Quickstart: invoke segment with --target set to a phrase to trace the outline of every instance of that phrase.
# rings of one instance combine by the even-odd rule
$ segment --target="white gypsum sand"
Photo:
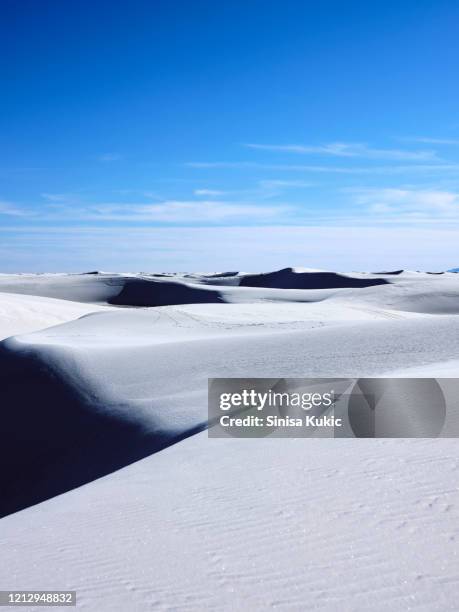
[[[307,610],[375,612],[418,610],[439,611],[456,610],[459,569],[457,545],[459,463],[456,440],[352,440],[288,439],[266,440],[208,439],[204,431],[143,460],[82,487],[0,520],[0,536],[5,563],[1,582],[14,590],[36,585],[43,589],[72,589],[78,592],[78,606],[90,611],[199,610]]]
[[[0,346],[1,398],[4,443],[2,451],[2,511],[0,538],[4,558],[9,560],[0,581],[9,588],[77,589],[79,606],[89,610],[251,609],[386,610],[453,610],[458,593],[459,573],[456,536],[459,507],[458,461],[455,440],[208,439],[205,432],[207,412],[207,377],[277,377],[394,375],[453,376],[459,357],[459,275],[417,273],[340,275],[292,269],[271,275],[149,275],[121,274],[0,276],[0,303],[11,305],[4,312],[21,312],[17,321],[3,317],[3,335],[44,328],[5,340]],[[54,312],[55,319],[37,320],[36,302]],[[255,286],[238,286],[242,279]]]
[[[0,293],[0,340],[12,335],[27,333],[69,321],[80,317],[91,312],[108,310],[108,307],[45,297],[4,293]]]

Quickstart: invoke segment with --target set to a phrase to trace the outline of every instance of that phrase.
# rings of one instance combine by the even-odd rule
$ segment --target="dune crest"
[[[240,286],[260,287],[286,289],[319,289],[368,287],[378,285],[388,284],[387,279],[377,278],[367,278],[352,276],[331,272],[298,272],[291,268],[287,268],[274,272],[255,275],[247,275],[241,278]]]

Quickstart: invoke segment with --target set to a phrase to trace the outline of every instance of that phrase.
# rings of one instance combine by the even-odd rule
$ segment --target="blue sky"
[[[354,1],[235,0],[218,2],[203,0],[108,1],[2,0],[1,40],[0,271],[159,270],[267,269],[289,265],[344,269],[399,267],[442,269],[459,265],[459,83],[457,72],[459,49],[459,4],[454,0]]]

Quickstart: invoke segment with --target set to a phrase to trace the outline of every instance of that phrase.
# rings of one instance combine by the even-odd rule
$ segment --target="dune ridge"
[[[120,397],[101,381],[102,375],[86,364],[84,351],[64,340],[46,344],[20,341],[14,337],[0,343],[1,416],[3,440],[0,449],[0,487],[3,493],[0,502],[0,516],[5,515],[76,487],[142,458],[205,428],[206,424],[205,411],[175,409],[169,405],[167,419],[161,411],[155,412],[153,393],[151,402]],[[108,359],[106,352],[97,358]],[[127,352],[126,359],[132,358],[132,353]]]
[[[383,278],[367,278],[341,274],[333,272],[299,272],[292,268],[286,268],[275,272],[255,275],[246,275],[241,278],[240,286],[260,287],[286,289],[320,289],[349,288],[368,287],[378,285],[388,284],[389,281]]]

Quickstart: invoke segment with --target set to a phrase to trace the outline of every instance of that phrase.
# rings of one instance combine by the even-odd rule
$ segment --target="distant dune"
[[[182,304],[201,303],[214,303],[223,301],[221,296],[217,290],[206,287],[201,287],[183,283],[170,281],[163,281],[147,279],[126,279],[122,289],[119,294],[108,299],[109,304],[132,306],[145,306],[150,307]]]
[[[284,289],[311,289],[356,288],[387,284],[388,280],[380,276],[361,274],[346,275],[329,272],[305,272],[290,268],[275,272],[256,275],[240,274],[236,272],[222,272],[214,274],[185,274],[179,275],[151,274],[115,274],[100,272],[91,272],[78,275],[0,275],[0,292],[6,292],[54,298],[88,303],[130,306],[157,306],[192,303],[209,303],[244,299],[242,293],[236,290],[237,286],[259,288]],[[251,301],[253,297],[246,297],[247,301]],[[305,301],[311,298],[302,296]]]
[[[297,272],[292,268],[287,268],[275,272],[256,275],[247,275],[242,277],[240,284],[242,286],[274,288],[285,289],[319,289],[342,288],[351,288],[366,287],[385,284],[389,282],[382,278],[367,278],[341,274],[330,272]]]
[[[403,273],[404,271],[403,269],[399,269],[401,270],[387,271],[378,272],[372,273],[375,275],[399,275]]]

